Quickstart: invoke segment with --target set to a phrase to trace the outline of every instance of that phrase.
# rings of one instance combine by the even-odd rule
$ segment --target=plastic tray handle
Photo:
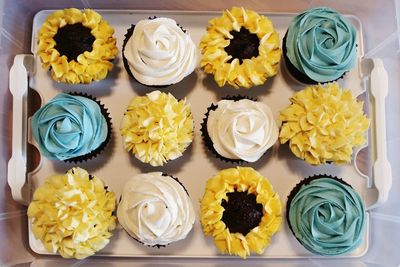
[[[392,174],[390,162],[388,161],[387,154],[386,120],[385,111],[385,99],[388,93],[388,75],[384,67],[382,60],[377,58],[372,59],[373,67],[370,78],[370,89],[375,101],[374,109],[375,115],[375,130],[376,158],[373,167],[373,178],[374,184],[378,192],[378,199],[373,205],[369,207],[370,210],[375,208],[387,201],[392,184]]]
[[[8,183],[11,189],[12,197],[18,202],[27,206],[29,197],[29,192],[26,181],[26,174],[27,170],[26,163],[27,130],[27,101],[28,79],[28,71],[31,71],[31,67],[30,62],[33,62],[33,55],[15,55],[14,62],[10,70],[9,77],[9,82],[10,90],[13,96],[12,150],[12,155],[8,163]]]

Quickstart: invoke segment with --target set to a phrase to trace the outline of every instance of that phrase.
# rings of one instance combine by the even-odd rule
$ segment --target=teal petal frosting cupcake
[[[95,155],[102,150],[108,141],[110,136],[111,124],[106,110],[101,104],[90,97],[86,95],[79,95],[60,93],[33,114],[31,126],[33,136],[40,149],[41,154],[48,158],[75,162],[88,159]]]
[[[308,250],[316,254],[328,256],[340,255],[351,251],[357,248],[360,244],[364,235],[365,223],[365,208],[362,200],[355,190],[347,184],[338,178],[326,175],[320,175],[307,178],[300,183],[293,189],[288,198],[287,209],[287,217],[289,226],[298,241]]]
[[[340,14],[335,10],[325,7],[319,7],[307,10],[295,17],[290,24],[284,39],[283,46],[283,52],[286,64],[290,73],[298,80],[305,83],[323,83],[337,80],[354,67],[356,60],[356,32],[355,27],[351,24]]]

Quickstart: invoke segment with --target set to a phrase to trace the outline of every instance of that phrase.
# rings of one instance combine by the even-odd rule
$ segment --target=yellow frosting
[[[225,10],[221,17],[210,20],[206,35],[201,40],[200,45],[202,56],[200,64],[204,69],[206,73],[214,74],[215,81],[221,87],[228,83],[236,88],[241,87],[249,88],[255,85],[260,85],[264,83],[268,77],[276,75],[278,70],[278,65],[281,55],[281,51],[279,45],[279,37],[273,26],[272,22],[266,17],[262,16],[251,10],[237,7],[234,7],[230,10]],[[240,64],[239,59],[235,58],[229,64],[228,62],[232,57],[225,52],[224,48],[230,45],[230,39],[234,38],[229,32],[233,30],[239,32],[241,27],[258,36],[260,44],[258,49],[259,55],[250,59],[246,59]]]
[[[108,72],[112,69],[113,65],[110,60],[114,59],[118,51],[116,44],[116,39],[112,37],[114,32],[113,28],[109,26],[108,22],[102,19],[101,15],[94,11],[86,8],[83,12],[74,8],[69,9],[59,10],[49,15],[39,31],[38,42],[38,54],[42,61],[42,65],[46,70],[50,69],[52,78],[59,82],[64,82],[73,84],[80,83],[89,83],[93,81],[97,81],[105,78]],[[77,57],[77,61],[73,60],[69,61],[65,55],[61,55],[55,48],[56,43],[54,37],[59,29],[68,24],[75,24],[80,22],[84,26],[91,29],[91,33],[95,38],[92,51],[86,51]]]
[[[282,219],[281,214],[282,209],[278,194],[274,191],[269,181],[256,171],[250,167],[237,167],[223,170],[218,174],[207,181],[205,192],[200,204],[200,218],[204,233],[208,236],[213,236],[216,247],[223,253],[233,255],[237,255],[245,259],[252,251],[261,255],[269,243],[272,235],[277,232],[281,224]],[[259,225],[253,229],[246,235],[239,233],[231,233],[222,220],[224,209],[221,205],[223,199],[228,201],[227,193],[236,191],[256,194],[256,202],[263,205],[263,216]]]
[[[33,196],[33,200],[29,206],[28,211],[28,215],[32,223],[32,230],[35,238],[40,239],[47,250],[53,253],[59,253],[66,258],[73,258],[82,259],[93,254],[107,245],[111,236],[111,231],[116,227],[116,217],[112,214],[116,207],[116,200],[114,192],[107,192],[102,181],[98,177],[91,176],[84,170],[80,168],[72,168],[66,174],[60,175],[55,175],[48,178],[43,185],[36,190]]]
[[[149,163],[153,166],[161,166],[169,160],[172,160],[182,156],[183,151],[189,146],[193,139],[193,119],[189,104],[187,104],[185,99],[178,101],[173,95],[158,91],[154,91],[144,96],[139,96],[132,99],[124,116],[121,127],[121,133],[124,139],[124,145],[127,150],[132,152],[142,162]]]
[[[289,146],[292,152],[298,157],[313,165],[323,164],[327,162],[332,162],[337,164],[350,162],[354,146],[361,146],[366,142],[365,133],[369,126],[370,120],[363,114],[363,102],[356,100],[349,90],[340,89],[338,83],[330,83],[324,86],[320,85],[310,86],[294,94],[290,99],[292,104],[280,113],[280,118],[282,125],[279,138],[281,143],[283,144],[289,141]]]

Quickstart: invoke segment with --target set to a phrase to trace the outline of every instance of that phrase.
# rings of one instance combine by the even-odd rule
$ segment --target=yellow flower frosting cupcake
[[[207,32],[201,40],[200,45],[202,56],[200,64],[206,73],[213,74],[216,82],[221,87],[226,84],[230,84],[236,88],[241,87],[249,88],[256,85],[262,85],[268,78],[277,74],[279,61],[281,56],[281,50],[279,44],[279,37],[272,23],[267,17],[260,15],[254,11],[238,7],[234,7],[230,10],[225,10],[221,16],[210,20],[207,28]]]
[[[366,142],[365,133],[369,126],[370,121],[363,112],[363,102],[356,100],[349,90],[341,89],[336,81],[335,83],[329,83],[324,86],[320,85],[310,86],[294,94],[290,99],[292,104],[285,109],[280,114],[280,119],[282,122],[279,139],[282,144],[289,142],[289,146],[294,155],[313,165],[317,165],[332,162],[336,164],[351,162],[353,147],[362,145]]]
[[[282,207],[277,193],[273,191],[272,187],[268,180],[259,173],[250,167],[237,167],[223,170],[215,176],[207,181],[205,192],[200,204],[200,219],[205,235],[213,237],[216,246],[223,254],[237,255],[243,258],[249,256],[251,252],[262,254],[270,242],[270,238],[279,229],[282,219],[281,215]]]
[[[35,238],[40,239],[47,250],[53,253],[60,253],[62,257],[82,259],[92,255],[97,251],[105,247],[109,242],[111,235],[111,231],[115,229],[116,223],[116,218],[113,214],[116,207],[116,200],[114,192],[109,192],[100,179],[91,175],[86,171],[80,168],[72,168],[65,174],[52,176],[46,179],[45,183],[41,187],[37,188],[33,196],[33,200],[29,206],[28,211],[28,215],[32,224],[32,230]]]
[[[37,53],[41,60],[43,68],[50,70],[51,76],[55,81],[74,84],[81,83],[87,83],[104,79],[109,71],[113,68],[113,64],[109,61],[113,60],[118,52],[116,45],[116,40],[113,36],[114,31],[107,21],[103,20],[100,14],[90,9],[86,9],[83,11],[73,8],[59,10],[49,15],[39,31],[38,36],[38,49]]]
[[[123,117],[121,128],[121,134],[123,137],[125,148],[133,153],[137,159],[145,163],[148,163],[153,166],[161,166],[168,161],[180,157],[193,140],[193,119],[189,104],[184,100],[178,100],[171,94],[158,91],[154,91],[144,96],[133,97]]]

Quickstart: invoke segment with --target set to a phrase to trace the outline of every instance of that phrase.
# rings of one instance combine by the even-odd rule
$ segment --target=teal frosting
[[[326,82],[335,80],[354,67],[356,59],[356,31],[353,25],[349,23],[337,12],[329,8],[323,7],[318,7],[306,11],[296,16],[292,21],[288,29],[286,39],[286,54],[291,63],[301,72],[316,82]]]
[[[94,101],[85,97],[60,93],[41,108],[33,115],[31,124],[33,137],[39,146],[41,154],[49,158],[64,160],[88,154],[99,147],[105,141],[108,134],[108,128],[106,120],[102,114],[99,105]]]
[[[297,239],[309,250],[314,253],[322,255],[339,255],[351,251],[360,245],[363,236],[365,217],[365,211],[363,203],[360,197],[351,187],[344,184],[335,179],[322,177],[312,181],[308,184],[303,184],[293,198],[290,203],[288,215],[291,228]]]

